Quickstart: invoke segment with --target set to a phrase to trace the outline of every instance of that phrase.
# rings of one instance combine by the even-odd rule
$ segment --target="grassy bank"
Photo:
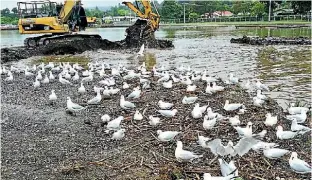
[[[272,22],[264,21],[245,21],[243,22],[205,22],[187,23],[175,23],[165,24],[161,24],[161,26],[218,26],[237,25],[269,25],[267,26],[272,25],[309,25],[310,27],[310,22],[306,21],[270,21]]]

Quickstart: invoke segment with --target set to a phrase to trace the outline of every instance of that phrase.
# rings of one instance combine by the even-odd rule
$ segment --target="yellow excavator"
[[[52,2],[48,0],[39,1],[17,2],[19,18],[18,25],[20,34],[45,34],[40,36],[26,38],[23,44],[27,47],[36,47],[60,41],[66,41],[90,38],[101,39],[101,36],[96,34],[82,34],[77,32],[84,31],[88,24],[84,8],[82,6],[81,0],[65,0],[63,4],[57,4],[56,2]],[[144,25],[140,32],[140,38],[150,36],[150,33],[153,37],[155,32],[159,27],[160,17],[158,13],[153,13],[152,10],[151,1],[147,0],[135,0],[136,6],[130,2],[123,2],[123,4],[130,8],[134,12],[142,19],[137,20],[136,24]],[[136,31],[128,36],[128,40],[132,36],[137,37]],[[138,2],[142,3],[141,7],[144,11],[141,11]]]
[[[79,34],[75,32],[84,31],[87,26],[87,20],[85,12],[80,0],[65,0],[64,4],[57,4],[56,2],[52,2],[48,0],[40,1],[18,2],[17,5],[18,9],[19,17],[18,25],[20,34],[43,34],[45,35],[34,37],[30,37],[25,39],[24,44],[27,47],[37,47],[41,45],[46,45],[52,42],[63,40],[82,39],[88,38],[92,38],[101,39],[101,35],[85,34]]]
[[[133,3],[125,1],[123,2],[122,3],[128,7],[142,19],[146,21],[147,21],[147,25],[149,26],[151,31],[154,32],[159,29],[160,17],[160,16],[157,11],[157,8],[154,6],[156,10],[157,14],[152,12],[152,10],[151,1],[147,0],[139,0],[135,1],[136,5],[133,4]],[[141,2],[143,6],[144,10],[145,11],[141,11],[138,2]]]

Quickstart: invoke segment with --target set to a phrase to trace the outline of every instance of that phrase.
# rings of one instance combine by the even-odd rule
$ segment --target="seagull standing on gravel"
[[[34,84],[33,82],[34,88],[36,88],[40,87],[40,80],[39,82],[37,78],[36,77]]]
[[[270,148],[269,146],[265,146],[263,152],[264,156],[270,159],[276,159],[280,158],[286,154],[290,152],[289,150],[277,148]]]
[[[233,77],[235,76],[231,73],[230,72],[229,82],[232,84],[237,84],[239,80],[238,79],[237,77]]]
[[[140,48],[139,52],[136,54],[139,56],[144,56],[143,52],[144,54],[144,42]]]
[[[236,110],[240,108],[243,108],[245,106],[243,104],[235,103],[229,104],[229,100],[227,100],[225,101],[224,110],[228,111],[232,111]]]
[[[4,80],[7,81],[13,81],[13,76],[11,72],[9,70],[7,74],[8,74],[8,77]]]
[[[111,139],[116,140],[122,140],[120,139],[124,138],[125,134],[125,129],[120,129],[115,132],[113,134]]]
[[[234,126],[240,125],[239,115],[235,115],[234,117],[230,117],[229,120],[229,121],[233,127]]]
[[[297,173],[303,174],[310,173],[311,173],[311,165],[310,165],[306,162],[298,158],[298,154],[296,152],[292,152],[291,155],[290,159],[289,160],[289,164],[292,170],[296,172]]]
[[[25,70],[25,76],[27,77],[34,76],[34,74],[28,71],[28,67],[26,67]]]
[[[295,137],[295,136],[299,134],[299,132],[285,131],[283,131],[283,127],[279,125],[276,129],[277,129],[276,134],[277,138],[282,140],[291,139]]]
[[[228,176],[234,171],[235,171],[234,174],[234,175],[238,176],[238,170],[235,169],[237,169],[234,163],[234,161],[232,161],[228,163],[223,159],[219,158],[218,160],[220,167],[222,176],[224,177]]]
[[[168,89],[172,88],[173,84],[172,85],[172,80],[167,81],[169,82],[163,82],[162,84],[164,88]]]
[[[138,111],[140,110],[136,110],[135,114],[134,115],[134,120],[142,120],[143,119],[143,115]]]
[[[177,141],[177,146],[175,151],[175,155],[176,159],[180,162],[187,161],[191,161],[197,158],[200,158],[204,156],[202,155],[197,155],[194,153],[190,151],[184,150],[183,149],[183,145],[181,141]]]
[[[275,126],[273,125],[277,124],[277,116],[272,116],[271,113],[267,113],[266,115],[266,119],[264,123],[266,126]]]
[[[268,85],[267,87],[264,83],[263,85],[258,79],[256,83],[256,88],[260,90],[266,91],[270,91],[268,87]]]
[[[121,121],[125,119],[124,118],[123,116],[121,116],[117,117],[117,118],[110,121],[108,123],[106,128],[109,130],[119,130],[120,128]]]
[[[48,84],[49,83],[49,79],[47,75],[45,75],[45,77],[42,81],[43,84]]]
[[[120,104],[121,108],[126,110],[135,108],[136,107],[134,103],[127,101],[126,102],[123,95],[121,95],[120,102]]]
[[[155,126],[160,123],[161,123],[160,120],[160,118],[158,117],[153,117],[151,114],[149,117],[149,123],[151,126]]]
[[[79,79],[79,75],[77,71],[76,71],[74,76],[72,78],[73,81],[78,81]]]
[[[52,75],[52,71],[49,71],[49,78],[50,80],[54,80],[55,78],[53,74]]]
[[[96,104],[99,104],[101,102],[102,98],[100,91],[100,89],[97,89],[97,90],[96,94],[97,93],[96,97],[93,98],[88,101],[87,104],[94,104],[92,105]]]
[[[56,101],[57,99],[57,97],[55,93],[55,90],[51,90],[51,94],[49,96],[49,101],[52,103]]]
[[[304,123],[307,118],[307,110],[305,109],[301,109],[301,113],[299,114],[287,115],[286,118],[287,119],[289,120],[296,119],[298,123]]]
[[[213,128],[216,124],[217,123],[217,119],[216,118],[209,120],[208,121],[208,116],[205,116],[204,119],[203,123],[203,127],[205,130],[209,130]]]
[[[202,113],[203,113],[199,106],[199,103],[196,103],[195,106],[192,111],[191,114],[194,119],[197,119],[202,117]]]
[[[295,103],[291,103],[289,108],[288,109],[289,114],[293,115],[296,114],[301,114],[301,110],[304,110],[302,109],[306,110],[307,113],[309,110],[309,108],[303,107],[294,107],[295,105]]]
[[[72,102],[70,97],[67,97],[67,108],[70,112],[75,113],[84,109],[86,108],[82,106]]]
[[[262,94],[260,89],[258,89],[257,92],[257,96],[255,96],[259,99],[263,100],[267,100],[267,96],[266,96]]]
[[[123,82],[123,84],[122,88],[124,89],[128,89],[130,87],[127,82]]]
[[[197,97],[190,97],[184,96],[182,100],[182,103],[185,104],[190,104],[195,103],[195,101],[199,98]]]
[[[208,146],[207,142],[211,140],[211,138],[206,137],[198,135],[198,138],[197,143],[203,148],[208,148]]]
[[[311,128],[308,127],[303,125],[298,124],[296,119],[293,119],[292,122],[291,127],[291,131],[301,131],[300,134],[303,134],[309,131],[311,131]]]
[[[160,108],[161,109],[167,110],[168,109],[172,108],[174,104],[172,103],[165,102],[161,100],[159,100],[158,105]]]
[[[258,107],[262,107],[262,104],[265,102],[263,100],[258,98],[259,97],[253,97],[253,105]]]
[[[61,74],[59,74],[59,82],[63,84],[68,84],[72,85],[73,84],[69,81],[63,78]]]
[[[81,82],[81,86],[78,88],[78,92],[81,94],[85,93],[86,91],[85,86],[84,88],[83,82]]]
[[[37,73],[36,79],[37,78],[38,80],[42,80],[42,77],[43,79],[40,69]]]
[[[240,136],[251,137],[252,135],[252,122],[248,122],[246,127],[244,128],[238,126],[234,126],[234,128],[238,133]]]
[[[109,122],[111,118],[108,114],[105,114],[102,116],[101,117],[102,122]]]
[[[136,99],[140,97],[141,93],[140,87],[136,87],[135,89],[134,87],[134,91],[130,93],[127,97],[127,98],[131,98]]]
[[[171,141],[175,139],[174,138],[179,134],[183,132],[173,131],[167,131],[157,130],[158,138],[160,141],[165,142]]]
[[[158,111],[162,116],[166,117],[171,118],[175,116],[177,112],[177,109],[172,109],[174,110],[158,110]]]

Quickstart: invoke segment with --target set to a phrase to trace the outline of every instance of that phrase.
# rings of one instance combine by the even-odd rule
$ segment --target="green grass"
[[[205,22],[187,23],[175,23],[161,24],[161,26],[208,26],[227,25],[302,25],[309,24],[309,26],[311,22],[305,21],[298,20],[294,21],[270,21],[272,22],[264,21],[254,21],[232,22]]]
[[[77,63],[82,66],[85,67],[86,67],[89,62],[90,62],[89,58],[88,58],[84,56],[80,56],[67,55],[63,56],[45,56],[39,59],[36,59],[32,61],[32,64],[38,64],[42,63],[42,62],[46,64],[50,62],[57,62],[55,63],[62,62],[69,62],[71,64]]]

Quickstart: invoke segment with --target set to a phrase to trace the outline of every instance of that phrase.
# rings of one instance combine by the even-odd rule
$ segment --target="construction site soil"
[[[263,38],[259,37],[250,37],[244,36],[241,38],[233,38],[229,41],[232,43],[246,44],[257,45],[311,45],[311,38],[305,37],[288,38],[282,37],[267,37]]]
[[[156,39],[154,33],[154,32],[149,31],[149,26],[147,26],[146,21],[138,20],[135,24],[131,26],[126,29],[127,35],[125,39],[120,41],[110,41],[106,39],[82,39],[66,41],[66,40],[55,43],[51,43],[47,45],[34,48],[17,47],[3,48],[1,50],[1,61],[2,63],[24,59],[34,56],[51,55],[55,55],[74,54],[81,53],[85,51],[101,49],[106,50],[128,49],[135,48],[139,48],[143,43],[150,48],[160,48],[160,49],[173,47],[173,41]]]

